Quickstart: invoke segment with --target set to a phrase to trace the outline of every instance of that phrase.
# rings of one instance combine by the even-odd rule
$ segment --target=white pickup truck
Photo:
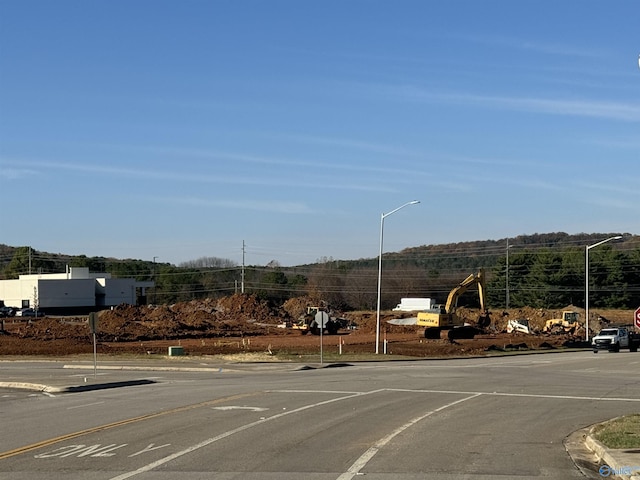
[[[592,340],[593,353],[598,353],[599,350],[607,350],[611,352],[619,352],[621,348],[627,348],[632,352],[637,352],[638,348],[640,345],[640,334],[637,334],[626,327],[611,327],[601,330]]]

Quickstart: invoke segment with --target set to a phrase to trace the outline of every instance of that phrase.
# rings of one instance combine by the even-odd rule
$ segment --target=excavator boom
[[[484,273],[484,272],[481,268],[476,274],[471,274],[449,293],[445,307],[445,311],[448,313],[453,313],[457,305],[458,298],[471,287],[477,284],[479,293],[480,305],[481,310],[485,311]]]

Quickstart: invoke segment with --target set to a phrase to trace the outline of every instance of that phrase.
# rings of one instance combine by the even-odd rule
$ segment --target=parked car
[[[24,309],[17,310],[15,314],[16,316],[29,317],[41,317],[45,316],[44,312],[41,310],[36,310],[32,308],[22,308]]]
[[[11,317],[15,315],[17,310],[12,307],[5,306],[1,306],[3,307],[0,307],[0,318],[3,317]]]

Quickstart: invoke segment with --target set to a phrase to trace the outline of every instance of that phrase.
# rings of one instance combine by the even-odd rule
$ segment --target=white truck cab
[[[434,307],[434,303],[433,299],[429,298],[401,298],[401,303],[396,306],[392,311],[419,311],[428,310]]]
[[[637,351],[640,340],[640,336],[631,331],[625,327],[611,327],[601,330],[592,340],[592,346],[594,353],[598,353],[599,350],[607,350],[613,352],[619,352],[621,348],[627,348],[633,352]]]

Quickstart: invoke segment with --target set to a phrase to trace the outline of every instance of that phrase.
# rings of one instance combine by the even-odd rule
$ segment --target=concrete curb
[[[620,460],[615,457],[615,449],[613,452],[600,442],[594,438],[592,434],[595,428],[596,427],[592,427],[585,439],[585,446],[594,453],[600,462],[609,467],[613,472],[606,474],[600,473],[603,478],[609,477],[609,476],[626,480],[640,480],[640,470],[636,470],[628,475],[621,472],[633,467],[639,468],[640,465],[630,465],[620,461]]]
[[[134,386],[147,385],[157,383],[156,381],[147,379],[135,379],[133,380],[127,380],[99,383],[87,383],[78,385],[62,386],[53,386],[44,384],[24,382],[0,382],[0,388],[5,388],[25,390],[47,393],[72,393],[96,390]],[[127,365],[99,365],[96,370],[127,371],[174,371],[216,373],[246,373],[246,370],[237,369],[233,370],[226,367],[198,367],[148,366],[142,367]],[[298,371],[351,366],[351,364],[345,363],[329,363],[320,365],[305,365],[294,368],[290,363],[286,365],[286,371]],[[63,365],[62,369],[90,370],[94,370],[94,365]]]
[[[156,383],[155,381],[147,379],[140,379],[136,380],[122,381],[94,384],[78,385],[59,387],[23,382],[0,382],[0,388],[8,388],[35,391],[46,393],[71,393],[96,390],[100,390],[130,386],[134,386],[147,385]]]
[[[53,393],[59,393],[58,387],[52,387],[47,385],[41,384],[32,383],[24,382],[0,382],[0,388],[5,388],[35,391]]]
[[[126,365],[98,365],[97,370],[135,371],[174,371],[197,372],[218,372],[223,369],[220,367],[215,368],[209,367],[181,367],[159,366],[143,366],[145,367]],[[66,364],[61,368],[65,369],[94,370],[94,365],[72,365]]]

